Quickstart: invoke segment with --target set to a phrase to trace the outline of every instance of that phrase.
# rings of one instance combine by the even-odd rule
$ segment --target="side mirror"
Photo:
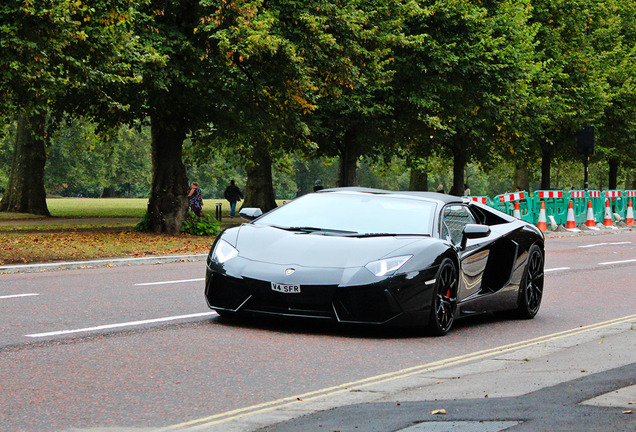
[[[259,217],[263,214],[260,208],[244,208],[239,211],[239,216],[244,219],[250,221],[252,221]]]
[[[468,239],[474,239],[488,237],[491,232],[490,227],[486,225],[474,224],[467,224],[463,231],[461,244],[461,248],[465,250],[466,244]]]

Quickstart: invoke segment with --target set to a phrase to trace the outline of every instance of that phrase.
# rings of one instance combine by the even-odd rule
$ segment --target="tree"
[[[531,107],[531,138],[541,157],[541,189],[551,189],[550,171],[552,160],[558,157],[574,157],[576,132],[586,124],[594,124],[600,117],[608,101],[606,73],[603,63],[605,49],[598,42],[607,36],[611,17],[606,6],[609,2],[590,2],[586,0],[542,0],[533,3],[533,13],[532,22],[540,24],[537,36],[537,57],[543,66],[533,83],[537,103]]]
[[[422,162],[436,153],[453,159],[453,186],[450,191],[460,196],[464,189],[464,172],[466,164],[474,158],[480,160],[487,168],[495,158],[495,144],[510,138],[509,128],[526,103],[528,83],[535,69],[532,43],[536,28],[527,24],[531,12],[526,2],[512,0],[503,2],[439,1],[412,3],[404,26],[407,42],[397,52],[398,71],[395,79],[397,124],[400,128],[395,135],[401,137],[403,151],[413,168],[422,167]]]
[[[72,112],[89,101],[93,104],[102,103],[111,109],[119,107],[104,90],[108,84],[124,82],[131,78],[124,55],[135,54],[133,41],[126,25],[133,14],[129,0],[100,2],[92,6],[71,0],[45,0],[34,2],[8,0],[0,9],[0,38],[2,42],[0,56],[0,101],[2,112],[17,119],[17,128],[13,162],[7,190],[0,203],[0,210],[48,215],[44,185],[47,140],[63,112]],[[85,97],[90,92],[93,97]]]
[[[599,121],[597,137],[597,146],[609,162],[609,175],[608,188],[613,189],[618,189],[618,173],[619,167],[632,168],[636,167],[636,149],[634,145],[636,141],[636,3],[628,1],[614,2],[606,1],[606,7],[608,11],[602,22],[603,26],[597,30],[599,34],[595,39],[595,49],[604,54],[601,60],[602,67],[606,72],[609,100]],[[592,21],[591,26],[596,27],[596,23]]]
[[[348,1],[327,21],[334,44],[324,47],[322,62],[318,66],[321,96],[317,103],[317,108],[312,118],[312,136],[319,144],[318,155],[339,156],[339,186],[352,186],[358,184],[356,169],[361,155],[375,155],[385,142],[392,140],[388,132],[393,121],[390,99],[391,85],[395,71],[394,51],[402,42],[402,24],[405,6],[398,0],[385,1]]]

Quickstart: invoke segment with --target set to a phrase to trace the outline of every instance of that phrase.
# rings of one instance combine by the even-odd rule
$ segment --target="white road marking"
[[[598,246],[613,245],[631,244],[633,242],[612,242],[610,243],[601,243],[586,245],[582,246],[578,246],[578,248],[589,248]]]
[[[559,267],[561,268],[544,269],[544,273],[548,272],[559,271],[570,270],[570,267]]]
[[[195,279],[180,280],[170,281],[153,282],[143,283],[139,283],[133,285],[135,286],[148,286],[153,285],[174,284],[181,283],[196,282],[203,281],[206,279],[202,278],[199,278]]]
[[[600,265],[605,265],[620,264],[625,263],[636,262],[636,259],[630,259],[628,260],[615,261],[609,262],[604,262],[598,264]]]
[[[25,293],[27,294],[22,294],[10,295],[0,296],[0,299],[6,299],[24,297],[37,296],[40,294],[36,293]]]
[[[120,323],[90,327],[78,329],[57,331],[24,335],[27,337],[35,338],[51,336],[55,336],[75,333],[96,331],[116,328],[136,326],[146,324],[171,321],[183,319],[200,317],[205,316],[216,315],[216,311],[201,313],[176,316],[145,320]]]

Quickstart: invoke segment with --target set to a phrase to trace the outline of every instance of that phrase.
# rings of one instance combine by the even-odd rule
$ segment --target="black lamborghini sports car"
[[[339,322],[401,325],[412,324],[426,326],[432,334],[442,335],[448,332],[455,318],[492,311],[508,311],[518,318],[532,318],[538,313],[542,297],[544,274],[544,238],[542,232],[534,226],[497,210],[464,198],[429,192],[399,192],[360,188],[327,189],[300,197],[262,216],[259,209],[245,208],[239,213],[251,222],[225,230],[213,244],[207,260],[205,295],[209,306],[223,316],[247,314],[264,314],[334,320]]]

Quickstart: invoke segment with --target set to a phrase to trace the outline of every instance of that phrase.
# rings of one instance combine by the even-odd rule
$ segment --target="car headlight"
[[[222,264],[238,255],[238,250],[232,246],[224,240],[219,240],[216,245],[211,255],[212,260]]]
[[[405,264],[413,255],[408,255],[406,256],[401,256],[389,258],[384,259],[368,263],[365,267],[375,275],[379,277],[393,274]]]

